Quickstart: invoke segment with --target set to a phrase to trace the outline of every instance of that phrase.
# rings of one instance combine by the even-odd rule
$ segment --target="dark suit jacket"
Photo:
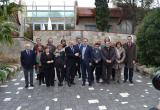
[[[80,49],[81,55],[81,60],[82,60],[87,64],[92,63],[93,58],[92,53],[92,47],[88,45],[87,45],[84,55],[84,59],[82,59],[82,55],[83,45]]]
[[[115,49],[112,47],[107,48],[106,45],[103,49],[102,47],[101,54],[102,58],[105,63],[107,59],[108,60],[111,60],[111,64],[114,64],[114,62],[116,58],[116,56]]]
[[[35,51],[30,50],[30,54],[28,55],[26,51],[27,50],[25,50],[21,52],[21,54],[20,58],[22,67],[26,69],[33,69],[33,65],[37,64],[36,63],[36,56],[34,52]]]
[[[69,46],[65,48],[66,60],[66,65],[75,64],[77,59],[77,56],[75,56],[75,53],[79,53],[79,50],[74,46],[73,45],[74,53]]]
[[[132,43],[130,48],[127,43],[123,45],[125,46],[124,47],[126,54],[126,56],[124,61],[126,66],[129,68],[133,68],[134,64],[133,65],[133,60],[136,60],[136,47],[135,43]]]
[[[82,46],[82,45],[81,43],[80,48],[78,44],[76,44],[75,47],[78,51],[79,55],[80,53],[81,55],[80,50]],[[79,65],[80,61],[81,57],[79,57],[81,56],[77,57],[76,61]]]
[[[92,54],[94,63],[97,59],[99,63],[100,62],[102,58],[101,55],[101,50],[96,48],[93,48]]]
[[[40,59],[42,63],[42,67],[45,69],[54,69],[55,58],[54,54],[52,53],[51,53],[48,55],[47,56],[45,52],[44,51],[41,55],[41,58]],[[52,59],[54,62],[49,64],[48,65],[47,61],[51,61]]]

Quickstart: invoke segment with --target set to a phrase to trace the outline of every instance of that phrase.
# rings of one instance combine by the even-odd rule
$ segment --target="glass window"
[[[58,24],[58,30],[64,30],[64,25],[62,24]]]
[[[27,17],[36,17],[36,12],[27,12]]]
[[[66,30],[73,29],[74,29],[74,24],[66,24]]]
[[[48,15],[48,12],[37,12],[37,17],[48,17],[49,13]]]
[[[40,30],[41,26],[40,28],[40,24],[35,24],[35,30]]]
[[[50,16],[53,17],[64,17],[64,12],[50,12]]]
[[[48,24],[44,24],[45,26],[45,30],[48,30]]]
[[[88,30],[96,30],[96,25],[85,25],[85,29]]]
[[[65,16],[68,17],[74,17],[74,12],[65,12]]]
[[[57,30],[56,25],[57,24],[52,24],[52,30]]]

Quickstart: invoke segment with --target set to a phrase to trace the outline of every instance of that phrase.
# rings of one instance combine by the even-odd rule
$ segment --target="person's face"
[[[106,42],[106,46],[109,47],[111,46],[111,42]]]
[[[30,50],[31,49],[31,45],[30,44],[26,44],[25,47],[26,50]]]
[[[38,49],[40,51],[42,51],[42,46],[39,46]]]
[[[81,39],[77,39],[77,43],[81,44],[79,43],[81,43]]]
[[[118,42],[117,47],[118,48],[122,47],[121,46]]]
[[[66,43],[66,41],[63,41],[62,44],[65,45]]]
[[[49,39],[48,42],[48,43],[52,44],[53,43],[53,39]]]
[[[37,44],[40,44],[41,43],[41,39],[36,39]]]
[[[47,53],[49,53],[49,48],[46,48],[45,51]]]
[[[127,39],[129,44],[130,43],[132,42],[132,37],[128,37]]]
[[[62,46],[60,44],[58,47],[58,50],[61,50],[62,48]]]
[[[69,43],[70,46],[73,46],[74,44],[73,40],[72,42],[71,40]]]
[[[99,45],[95,45],[95,48],[99,48]]]
[[[84,45],[88,45],[88,40],[86,39],[84,39],[83,42]]]

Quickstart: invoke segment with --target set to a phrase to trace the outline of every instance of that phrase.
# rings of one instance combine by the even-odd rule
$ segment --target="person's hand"
[[[136,63],[134,59],[133,62],[134,65]]]
[[[120,63],[120,61],[117,61],[117,63]]]
[[[50,63],[53,63],[55,61],[51,60]]]
[[[92,66],[92,63],[89,63],[89,66]]]
[[[78,63],[76,63],[76,66],[78,66]]]
[[[79,53],[75,53],[75,56],[79,56]]]
[[[52,61],[47,61],[48,64],[52,63],[50,62]]]
[[[64,68],[66,68],[66,65],[64,65]]]
[[[95,63],[98,63],[98,60],[96,60]]]
[[[107,63],[111,63],[111,60],[106,60]]]

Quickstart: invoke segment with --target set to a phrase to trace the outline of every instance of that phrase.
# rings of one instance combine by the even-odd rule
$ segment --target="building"
[[[51,25],[51,29],[49,29],[50,30],[92,30],[97,31],[96,24],[95,15],[96,17],[95,9],[94,7],[90,8],[91,7],[78,7],[78,3],[76,1],[75,4],[72,6],[66,6],[65,3],[62,5],[57,6],[55,5],[42,6],[36,5],[26,6],[26,21],[25,19],[26,24],[29,24],[33,29],[34,30],[47,30],[50,24]],[[130,34],[132,31],[132,23],[129,18],[126,17],[127,13],[128,15],[127,11],[121,8],[110,8],[110,21],[109,23],[110,27],[109,32],[120,33],[125,33]]]

